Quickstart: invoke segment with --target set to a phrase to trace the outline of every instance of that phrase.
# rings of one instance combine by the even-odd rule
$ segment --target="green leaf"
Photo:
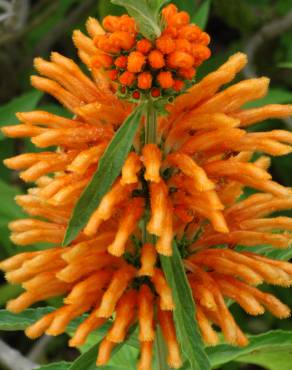
[[[239,362],[251,364],[258,365],[268,370],[291,370],[292,357],[292,353],[280,353],[276,352],[274,353],[262,353],[264,354],[259,353],[259,354],[255,353],[250,355],[244,356],[239,358]]]
[[[11,313],[7,310],[3,309],[0,310],[0,330],[8,331],[23,330],[34,323],[46,314],[50,313],[56,309],[53,307],[41,307],[37,308],[26,309],[22,312],[18,314]],[[77,318],[70,322],[66,330],[68,332],[74,332],[86,316],[84,315],[78,318]]]
[[[43,316],[55,310],[51,307],[44,308],[28,309],[18,314],[14,314],[4,309],[0,310],[0,330],[11,331],[19,330],[23,330],[35,322]]]
[[[159,12],[162,6],[168,2],[167,0],[112,0],[111,1],[113,4],[118,5],[125,7],[130,16],[134,18],[139,26],[139,30],[142,35],[149,39],[154,39],[160,36],[161,30],[159,23]]]
[[[198,25],[201,29],[205,29],[209,16],[211,5],[211,0],[205,0],[194,14],[192,18],[191,17],[192,22]]]
[[[208,358],[204,349],[197,322],[195,318],[195,305],[186,275],[182,260],[177,247],[175,243],[173,243],[173,255],[170,257],[160,256],[162,267],[168,283],[172,290],[175,304],[174,317],[178,338],[182,351],[189,362],[191,369],[202,370],[210,370],[210,364]]]
[[[292,345],[292,332],[286,331],[276,330],[270,332],[258,335],[253,335],[249,336],[250,344],[245,347],[236,347],[226,344],[222,344],[215,347],[210,347],[206,349],[210,361],[213,369],[227,363],[232,361],[253,363],[257,364],[259,361],[271,370],[289,370],[288,367],[277,366],[280,364],[285,364],[283,360],[287,354],[291,357]],[[291,362],[286,362],[291,367]]]
[[[20,193],[19,189],[1,180],[0,181],[0,199],[1,203],[0,212],[0,229],[1,241],[0,258],[5,258],[15,253],[15,248],[9,238],[10,232],[8,229],[8,223],[14,219],[23,217],[23,213],[21,209],[14,201],[15,196]]]
[[[63,245],[67,245],[76,238],[76,237],[88,221],[91,215],[98,206],[102,198],[109,190],[119,174],[132,145],[133,140],[142,116],[144,108],[144,103],[135,109],[128,117],[112,139],[99,162],[98,168],[91,181],[80,197],[74,210],[66,232]]]
[[[177,7],[178,7],[179,11],[185,11],[189,13],[191,17],[194,15],[195,9],[196,7],[195,2],[197,1],[193,0],[175,0],[170,2],[174,3]]]
[[[97,367],[95,366],[99,346],[100,342],[95,344],[86,352],[77,358],[69,368],[68,370],[97,370],[101,369],[112,370],[136,370],[136,358],[138,354],[138,349],[134,349],[128,345],[132,339],[135,327],[130,330],[129,338],[125,342],[117,344],[113,349],[111,359],[107,365]]]
[[[292,258],[292,247],[285,249],[277,249],[271,246],[267,245],[259,245],[261,246],[250,247],[238,246],[236,247],[236,251],[242,252],[241,251],[247,252],[251,252],[259,254],[272,259],[283,260],[287,261]]]
[[[33,90],[13,99],[8,103],[0,107],[0,126],[4,126],[12,124],[17,124],[18,122],[17,117],[16,119],[15,113],[21,111],[29,111],[34,109],[37,105],[43,94],[42,92],[37,91]]]
[[[48,365],[44,365],[36,369],[37,370],[69,370],[69,368],[71,364],[68,362],[59,362],[57,363],[53,363]]]
[[[7,301],[16,297],[24,290],[18,285],[2,284],[0,287],[0,306],[4,306],[7,302]]]

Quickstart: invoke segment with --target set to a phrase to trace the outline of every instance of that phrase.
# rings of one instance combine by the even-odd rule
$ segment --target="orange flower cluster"
[[[95,43],[103,31],[97,20],[90,18],[87,24],[89,38],[79,31],[74,32],[73,39],[80,57],[92,74],[90,78],[71,60],[53,52],[50,61],[37,58],[34,65],[43,77],[32,76],[32,85],[54,97],[72,113],[72,119],[41,111],[18,113],[19,124],[1,128],[4,134],[13,138],[29,137],[38,148],[57,146],[58,150],[22,154],[4,161],[9,168],[19,171],[22,180],[37,184],[24,195],[17,196],[16,201],[30,217],[11,222],[12,240],[17,244],[25,246],[41,241],[55,244],[54,248],[33,252],[24,252],[1,262],[0,266],[9,282],[22,285],[25,292],[8,303],[7,309],[17,313],[37,302],[56,296],[65,296],[63,306],[42,318],[25,331],[33,339],[43,334],[56,335],[63,333],[73,318],[89,313],[70,341],[71,346],[81,346],[90,333],[102,325],[114,314],[114,320],[99,349],[97,365],[106,364],[116,343],[124,341],[131,326],[138,322],[141,353],[138,370],[150,370],[157,325],[161,328],[167,346],[169,367],[179,368],[182,363],[173,317],[174,304],[171,291],[160,267],[159,254],[171,256],[174,237],[184,258],[185,267],[196,305],[196,317],[203,337],[208,344],[215,345],[219,338],[212,325],[220,327],[226,340],[232,344],[245,345],[248,340],[237,325],[223,299],[231,298],[250,314],[259,316],[266,308],[279,318],[290,316],[289,308],[272,295],[260,291],[257,286],[264,282],[287,287],[292,284],[292,265],[287,262],[273,260],[251,252],[239,252],[233,249],[238,244],[248,247],[264,244],[277,248],[288,248],[291,241],[292,219],[287,217],[268,217],[274,212],[292,208],[292,191],[273,181],[267,171],[270,161],[265,154],[253,161],[253,153],[258,152],[276,156],[291,153],[292,134],[286,131],[250,132],[245,129],[255,123],[271,118],[283,118],[292,115],[292,106],[275,104],[249,109],[241,108],[248,102],[263,97],[267,92],[269,81],[266,77],[242,81],[223,89],[247,63],[245,54],[237,53],[219,68],[191,87],[186,94],[178,96],[168,108],[169,116],[158,118],[157,144],[145,144],[139,132],[120,174],[109,192],[105,195],[84,229],[68,247],[60,246],[74,206],[97,168],[98,162],[114,133],[134,107],[128,102],[118,99],[115,90],[104,69],[92,62],[99,52]],[[179,27],[186,13],[170,14],[163,10],[170,29]],[[135,32],[135,24],[126,16],[118,19],[122,32]],[[152,244],[146,243],[139,223],[143,219],[145,227],[156,241]],[[241,199],[245,186],[257,190],[254,195]],[[146,208],[150,217],[143,217]],[[147,47],[144,41],[139,47]]]
[[[162,17],[165,27],[160,37],[153,41],[143,38],[140,34],[134,19],[126,15],[120,17],[112,16],[104,17],[103,26],[107,33],[102,31],[93,39],[98,51],[93,60],[93,64],[97,67],[104,67],[108,72],[110,79],[117,82],[122,86],[121,91],[124,95],[127,89],[130,93],[129,97],[139,99],[142,93],[150,90],[153,97],[157,97],[157,90],[161,93],[161,89],[173,89],[175,93],[181,91],[185,85],[184,80],[193,80],[197,68],[201,63],[210,57],[210,51],[207,46],[210,42],[210,37],[197,26],[190,23],[190,16],[185,11],[178,12],[176,5],[171,4],[162,9]]]

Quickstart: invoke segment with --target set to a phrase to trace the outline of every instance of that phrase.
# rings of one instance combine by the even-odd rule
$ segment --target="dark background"
[[[51,51],[58,51],[65,55],[77,60],[76,53],[71,38],[72,30],[78,28],[84,29],[85,19],[90,15],[100,19],[109,13],[114,14],[120,13],[121,9],[110,5],[109,0],[85,0],[81,1],[71,0],[2,0],[0,4],[0,126],[16,123],[14,111],[31,110],[36,107],[65,115],[69,114],[52,99],[32,90],[29,83],[29,77],[33,72],[33,57],[38,56],[48,57]],[[271,89],[269,95],[256,104],[261,105],[265,103],[292,103],[292,0],[212,0],[206,28],[212,39],[211,48],[214,56],[199,70],[198,79],[214,69],[236,51],[243,51],[249,54],[251,64],[240,77],[246,78],[265,75],[271,78]],[[21,216],[21,212],[13,200],[14,195],[25,190],[24,184],[20,183],[16,175],[2,166],[2,159],[24,152],[35,150],[27,140],[12,141],[0,135],[1,146],[0,155],[0,259],[4,258],[16,252],[16,247],[10,244],[7,223],[11,220]],[[50,340],[42,340],[41,344],[29,341],[22,332],[2,333],[2,338],[13,347],[38,362],[50,362],[62,360],[71,361],[78,355],[77,351],[66,348],[66,335]],[[239,309],[235,308],[237,320],[243,329],[251,333],[259,333],[278,328],[288,329],[292,330],[292,325],[290,320],[280,321],[268,315],[258,318],[250,318]],[[292,186],[292,155],[273,159],[271,171],[275,180],[287,186]],[[8,286],[0,276],[0,306],[4,307],[6,301],[18,294],[20,288]],[[279,121],[273,120],[262,125],[256,129],[270,129],[275,128],[292,129],[292,120]],[[179,0],[174,2],[194,15],[202,2],[198,0]],[[292,306],[291,289],[273,289],[282,300]],[[232,363],[225,366],[223,370],[252,369],[263,369],[254,365]],[[52,305],[58,302],[48,302]]]

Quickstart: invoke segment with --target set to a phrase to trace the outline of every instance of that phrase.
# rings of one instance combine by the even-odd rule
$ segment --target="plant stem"
[[[146,116],[145,135],[145,144],[153,143],[156,144],[157,138],[157,114],[152,101],[149,99],[146,110]]]
[[[149,99],[146,110],[145,135],[145,145],[150,143],[157,144],[157,113],[153,105],[153,102]],[[166,359],[167,355],[165,345],[160,327],[157,325],[156,331],[155,345],[154,347],[155,353],[154,370],[170,370],[167,364]],[[147,232],[146,226],[148,221],[145,214],[143,225],[143,242],[155,244],[155,236]]]

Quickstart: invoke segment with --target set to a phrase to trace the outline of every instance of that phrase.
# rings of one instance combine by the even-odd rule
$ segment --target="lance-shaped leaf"
[[[186,275],[182,260],[177,247],[175,243],[173,243],[173,255],[170,257],[160,256],[162,267],[168,283],[171,287],[175,305],[174,314],[175,325],[179,343],[187,361],[190,363],[190,369],[203,370],[209,370],[211,367],[203,345],[197,322],[195,318],[195,304],[193,300],[191,290]]]
[[[119,5],[125,7],[130,16],[134,18],[137,23],[139,27],[139,32],[144,36],[149,39],[154,39],[160,36],[161,32],[160,22],[159,17],[159,13],[162,6],[166,4],[169,0],[111,0],[113,4]]]
[[[292,348],[292,332],[290,331],[275,330],[259,335],[252,335],[248,337],[250,342],[248,346],[244,347],[236,347],[226,344],[222,344],[215,347],[211,347],[207,348],[207,353],[213,368],[218,368],[224,364],[232,361],[256,364],[258,364],[270,370],[287,370],[291,369],[291,362],[292,358],[291,354]]]
[[[118,176],[132,145],[134,137],[140,122],[145,105],[141,104],[130,114],[123,124],[118,130],[105,151],[99,162],[98,167],[90,182],[82,194],[75,207],[68,226],[64,240],[63,245],[67,245],[74,240],[87,223],[92,214],[99,205],[102,198],[109,190]]]

